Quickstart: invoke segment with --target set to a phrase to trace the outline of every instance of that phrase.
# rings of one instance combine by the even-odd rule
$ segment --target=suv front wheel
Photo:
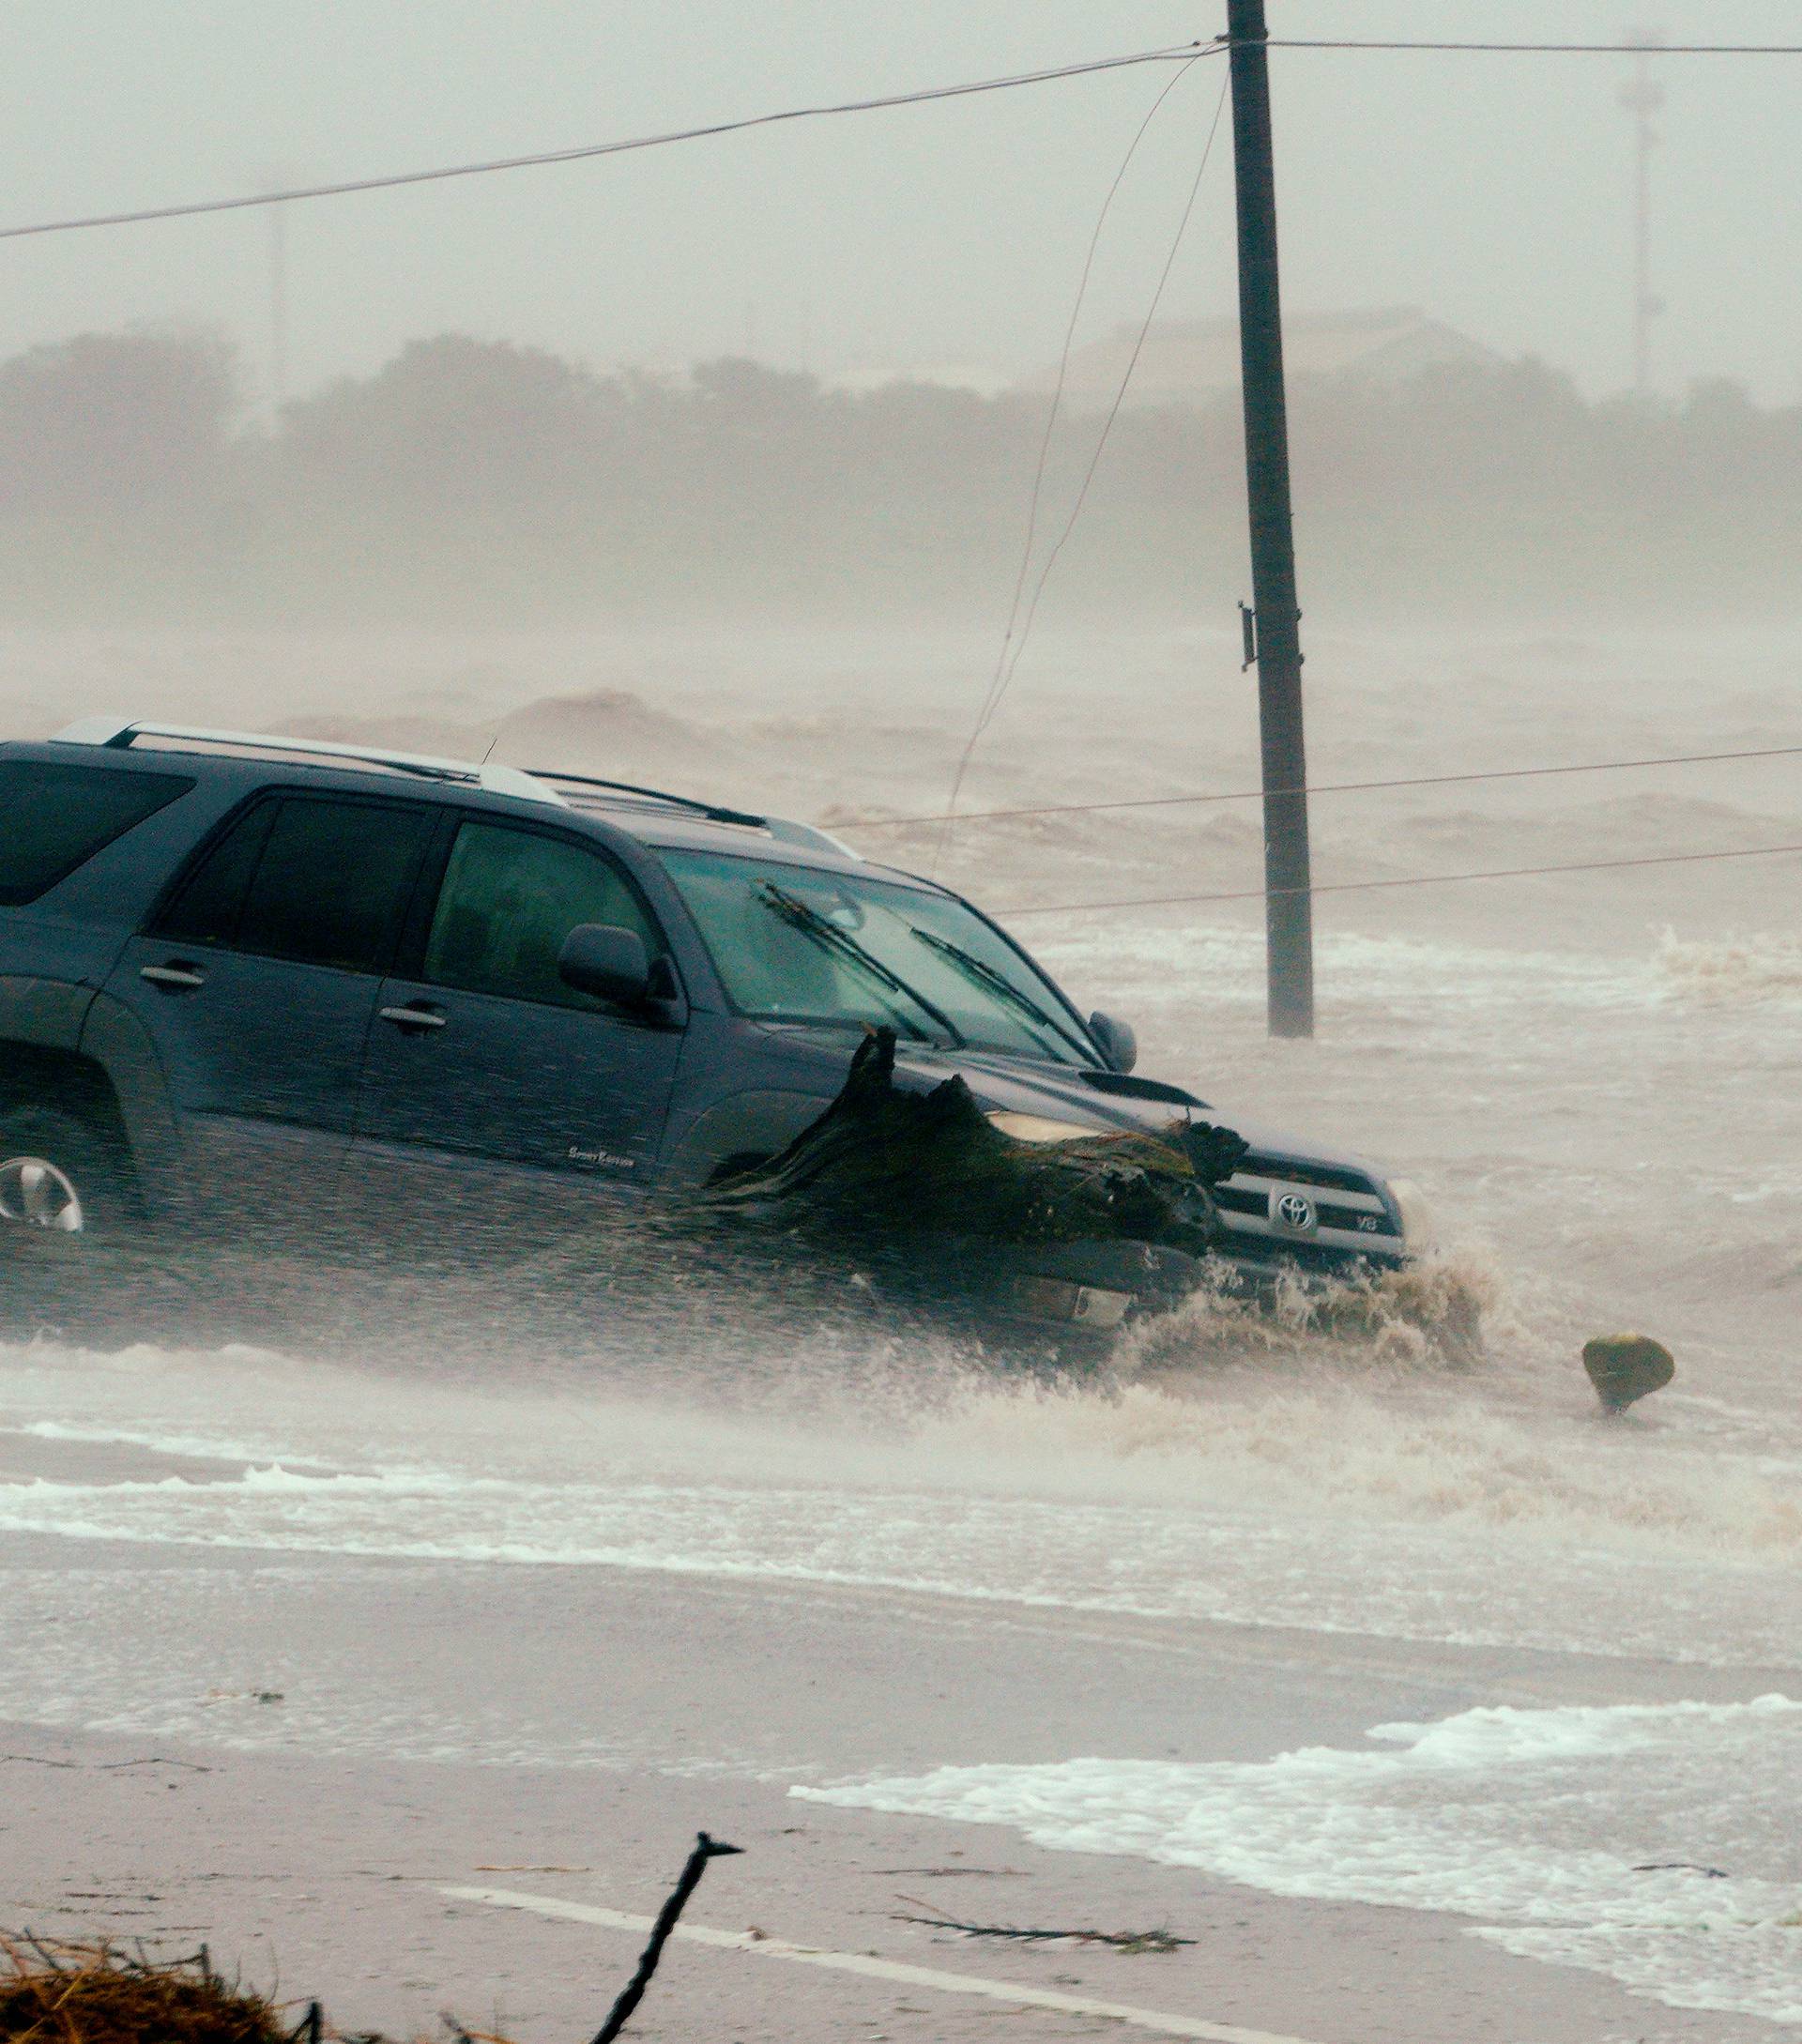
[[[27,1229],[84,1238],[112,1238],[119,1232],[127,1212],[122,1174],[113,1148],[84,1121],[55,1109],[29,1106],[0,1115],[0,1228],[8,1237]]]

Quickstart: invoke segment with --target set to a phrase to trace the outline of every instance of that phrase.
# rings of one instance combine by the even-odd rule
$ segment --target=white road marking
[[[1054,1991],[983,1976],[918,1966],[683,1923],[675,1928],[675,1939],[857,1975],[906,1986],[1105,2018],[1172,2036],[1209,2040],[1209,2044],[1308,2044],[1310,2040]],[[652,1917],[517,1891],[457,1886],[439,1889],[443,1896],[633,1932],[649,1932]]]

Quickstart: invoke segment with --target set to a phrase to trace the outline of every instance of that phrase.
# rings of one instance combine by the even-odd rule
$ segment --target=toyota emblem
[[[1298,1193],[1289,1192],[1275,1201],[1275,1217],[1282,1227],[1294,1233],[1311,1233],[1317,1226],[1317,1212],[1311,1199]]]

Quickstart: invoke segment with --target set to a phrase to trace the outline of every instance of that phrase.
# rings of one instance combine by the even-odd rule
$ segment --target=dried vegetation
[[[272,2002],[213,1971],[206,1950],[178,1960],[155,1959],[105,1945],[55,1945],[34,1940],[0,1940],[0,2044],[284,2044],[319,2028],[312,2010],[298,2026],[283,2021]]]

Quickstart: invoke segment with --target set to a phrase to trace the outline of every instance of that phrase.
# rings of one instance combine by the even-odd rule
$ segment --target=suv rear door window
[[[192,777],[76,764],[0,761],[0,906],[21,906],[36,899],[116,839],[196,786]]]
[[[429,811],[381,804],[299,799],[283,801],[249,890],[238,931],[237,949],[289,960],[364,973],[385,970],[434,820]]]
[[[622,874],[604,856],[572,842],[514,828],[466,822],[458,831],[443,881],[427,944],[423,977],[437,985],[590,1010],[605,1005],[564,984],[557,963],[565,938],[580,923],[624,925],[641,935],[652,958],[663,949],[661,938]]]
[[[201,858],[155,924],[152,934],[185,946],[230,949],[236,942],[241,910],[277,811],[277,803],[264,801],[235,821]]]
[[[424,809],[382,803],[296,797],[258,804],[206,853],[156,926],[156,934],[177,943],[226,949],[362,973],[384,971],[435,820]]]

